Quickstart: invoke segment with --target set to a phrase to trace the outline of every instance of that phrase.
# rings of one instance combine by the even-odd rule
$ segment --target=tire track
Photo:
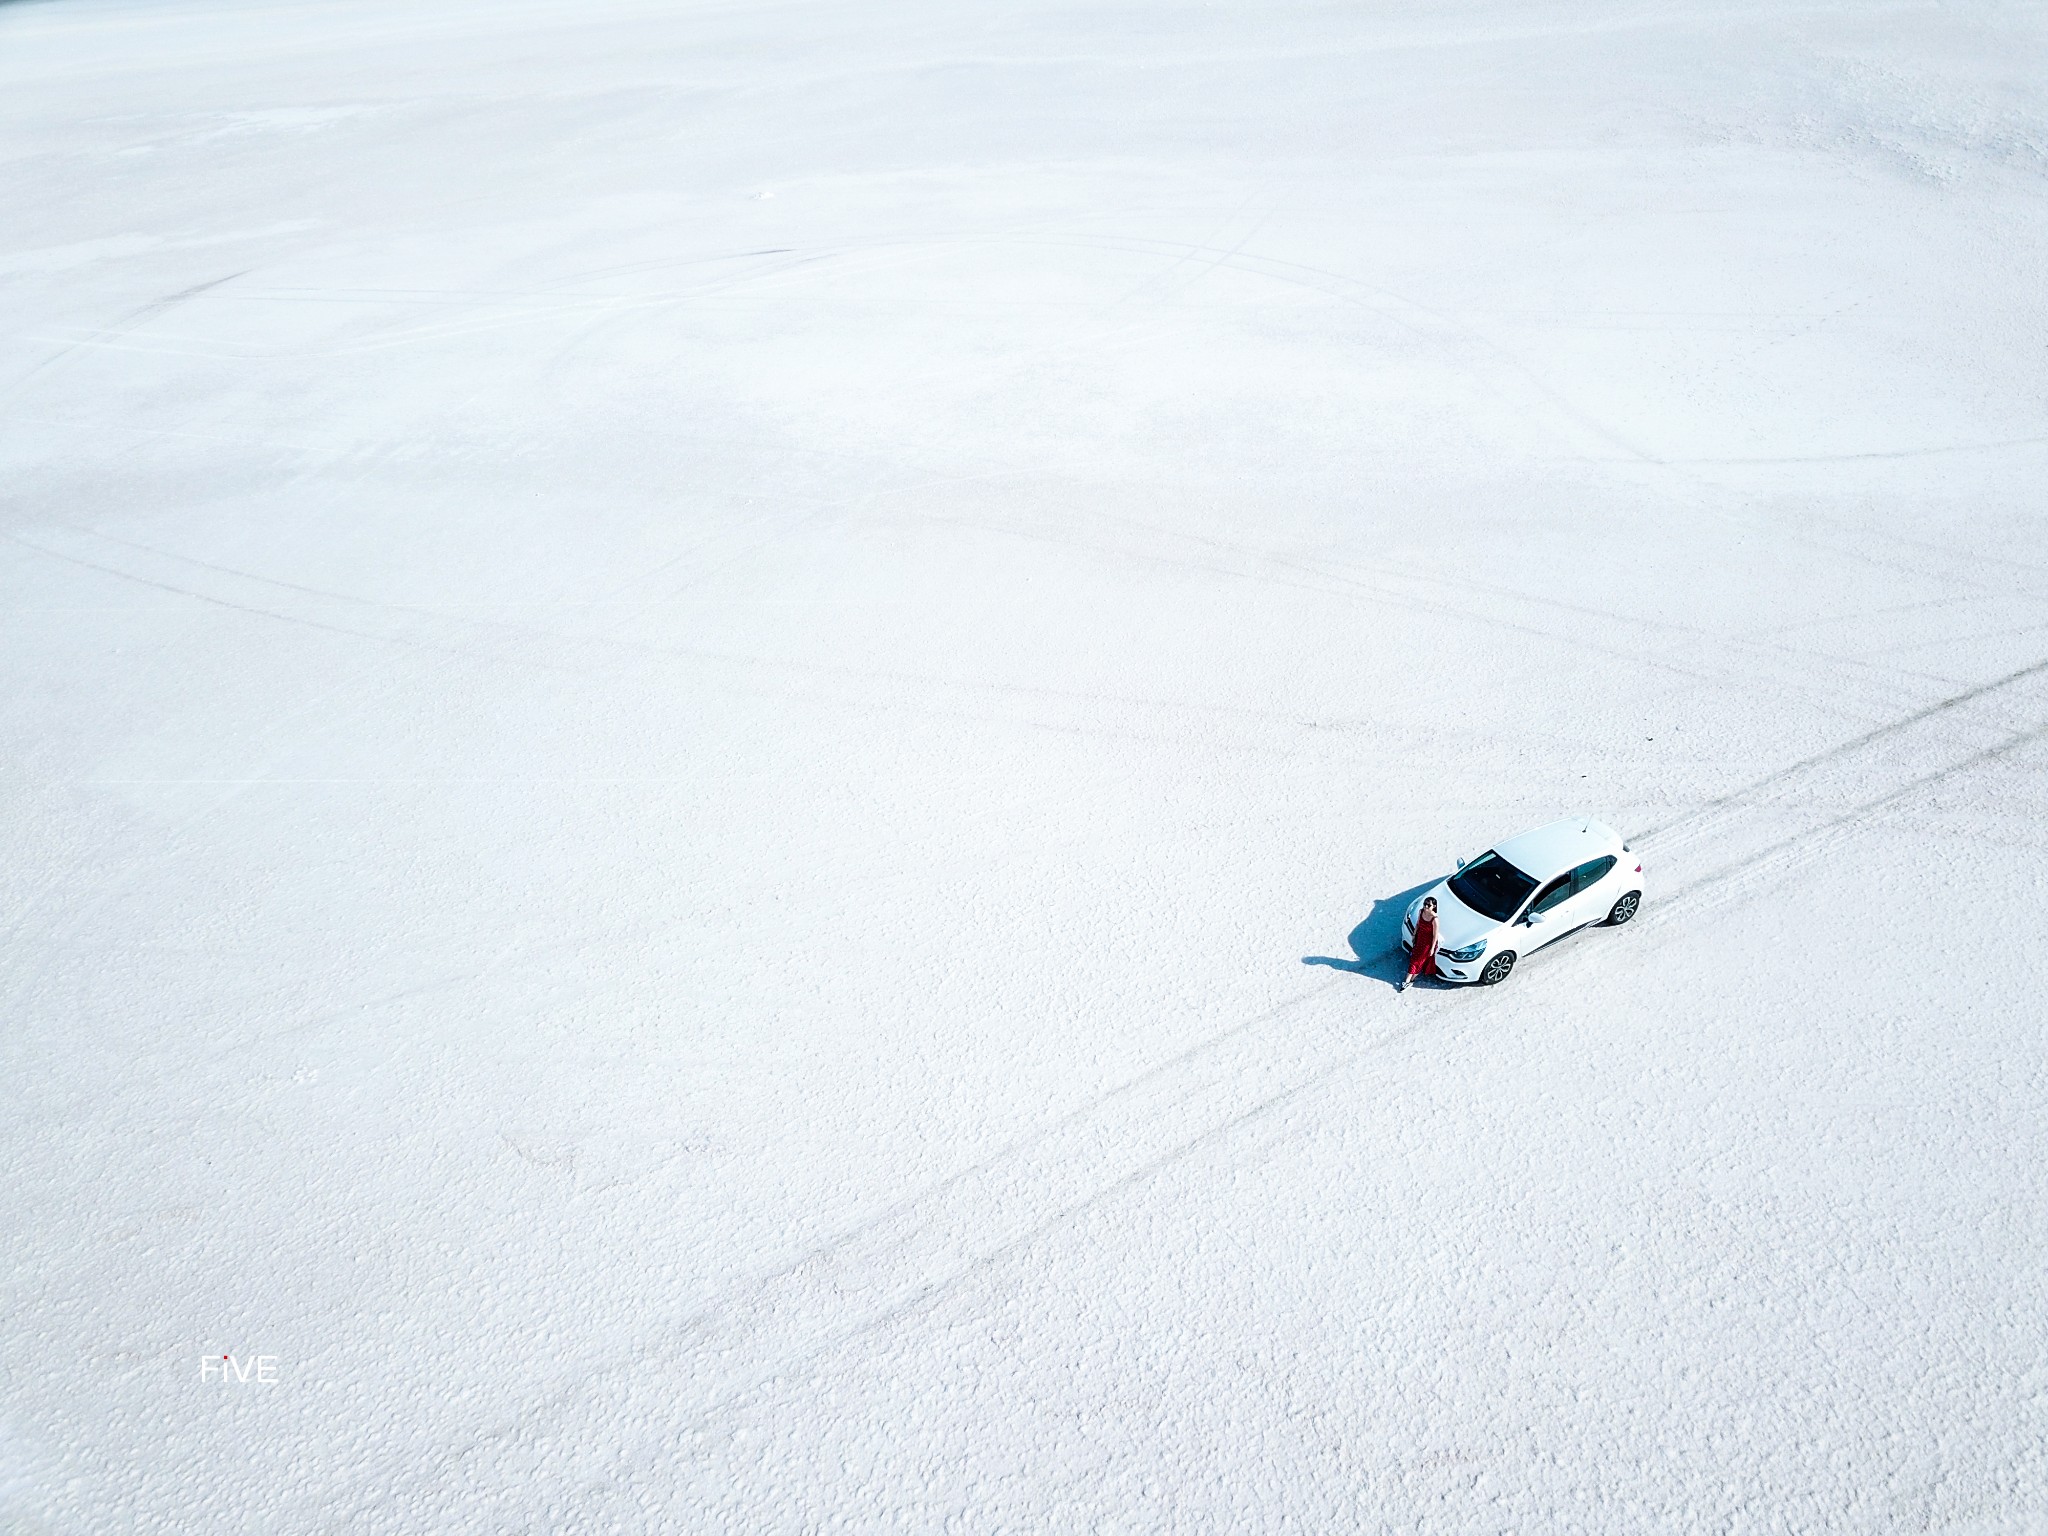
[[[1642,923],[1655,929],[1728,907],[1846,842],[1872,819],[1913,795],[2013,754],[2048,733],[2048,658],[1952,695],[1718,797],[1682,818],[1638,835],[1633,841],[1660,865],[1650,873],[1670,892],[1647,905]]]
[[[1953,723],[1957,731],[1987,730],[1996,736],[2012,729],[2006,711],[2023,711],[2038,701],[2040,685],[2048,682],[2048,657],[1986,682],[1971,686],[1720,796],[1682,817],[1636,834],[1636,838],[1666,854],[1702,837],[1731,819],[1750,813],[1768,797],[1783,799],[1823,792],[1832,779],[1861,772],[1879,772],[1879,765],[1866,759],[1889,752],[1939,753],[1944,745],[1939,736]]]
[[[1359,1040],[1353,1012],[1342,1020],[1312,1006],[1344,984],[1336,978],[1283,999],[771,1272],[749,1279],[675,1325],[667,1341],[645,1354],[592,1373],[470,1444],[469,1451],[522,1431],[536,1413],[594,1397],[619,1424],[659,1424],[665,1437],[708,1425],[722,1411],[832,1349],[918,1312],[1049,1233],[1272,1117],[1372,1055],[1431,1029],[1462,1035],[1491,1026],[1515,1009],[1515,992],[1422,994],[1420,1018]],[[1653,856],[1671,856],[1678,883],[1647,907],[1637,926],[1666,931],[1734,903],[1849,839],[1860,825],[1920,792],[1996,762],[2048,735],[2048,660],[1963,692],[1732,792],[1637,840]],[[1592,961],[1597,951],[1583,944],[1547,953],[1521,977],[1522,985],[1558,985]]]
[[[55,340],[57,349],[19,375],[0,391],[0,400],[16,394],[45,370],[83,349],[115,342],[145,327],[161,315],[202,294],[248,275],[250,268],[218,278],[201,282],[152,301],[118,318],[112,325],[92,331],[81,337]]]
[[[45,558],[206,605],[293,626],[422,653],[432,653],[479,662],[513,664],[551,671],[569,670],[551,659],[515,653],[509,646],[487,651],[465,641],[481,630],[513,631],[515,627],[488,621],[459,620],[426,609],[414,609],[272,580],[62,524],[43,524],[41,541],[10,531],[0,531],[0,537]],[[167,561],[230,578],[230,585],[260,589],[260,595],[231,597],[189,582],[128,568],[150,563],[129,558],[128,565],[115,564],[105,545],[118,545],[153,558],[159,567]],[[276,590],[312,597],[339,611],[323,619],[272,601]],[[88,536],[103,559],[62,547],[48,537],[56,533]],[[419,631],[427,626],[445,633],[424,637]]]
[[[1690,917],[1738,903],[1745,894],[1801,865],[1808,864],[1850,838],[1897,803],[1968,772],[2002,759],[2048,737],[2048,719],[1948,765],[1929,771],[1888,792],[1827,817],[1814,825],[1794,832],[1732,864],[1692,880],[1660,904],[1653,915],[1660,926],[1679,917]]]

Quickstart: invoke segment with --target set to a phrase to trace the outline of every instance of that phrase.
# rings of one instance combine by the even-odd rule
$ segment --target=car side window
[[[1593,887],[1611,871],[1617,861],[1614,856],[1604,856],[1580,866],[1571,873],[1574,893],[1583,892]]]
[[[1529,915],[1534,915],[1551,910],[1572,894],[1574,888],[1572,875],[1568,873],[1545,887],[1530,906]]]

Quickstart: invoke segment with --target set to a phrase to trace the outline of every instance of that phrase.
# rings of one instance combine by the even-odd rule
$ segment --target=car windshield
[[[1489,852],[1458,871],[1448,882],[1450,891],[1465,906],[1497,922],[1504,922],[1511,918],[1538,882],[1493,852]]]

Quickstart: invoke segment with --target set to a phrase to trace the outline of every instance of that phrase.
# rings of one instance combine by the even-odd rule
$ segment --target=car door
[[[1570,872],[1572,895],[1561,904],[1558,916],[1560,932],[1567,932],[1603,920],[1613,902],[1608,880],[1617,863],[1615,856],[1605,855],[1580,865]]]
[[[1526,951],[1541,947],[1568,932],[1570,925],[1562,921],[1565,914],[1563,910],[1572,900],[1575,891],[1572,872],[1568,871],[1543,885],[1518,922],[1523,930],[1520,948]]]

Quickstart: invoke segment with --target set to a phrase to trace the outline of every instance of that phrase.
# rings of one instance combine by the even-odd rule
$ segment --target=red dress
[[[1437,924],[1434,912],[1424,912],[1418,917],[1414,934],[1408,976],[1411,980],[1418,975],[1432,974],[1437,944]]]

